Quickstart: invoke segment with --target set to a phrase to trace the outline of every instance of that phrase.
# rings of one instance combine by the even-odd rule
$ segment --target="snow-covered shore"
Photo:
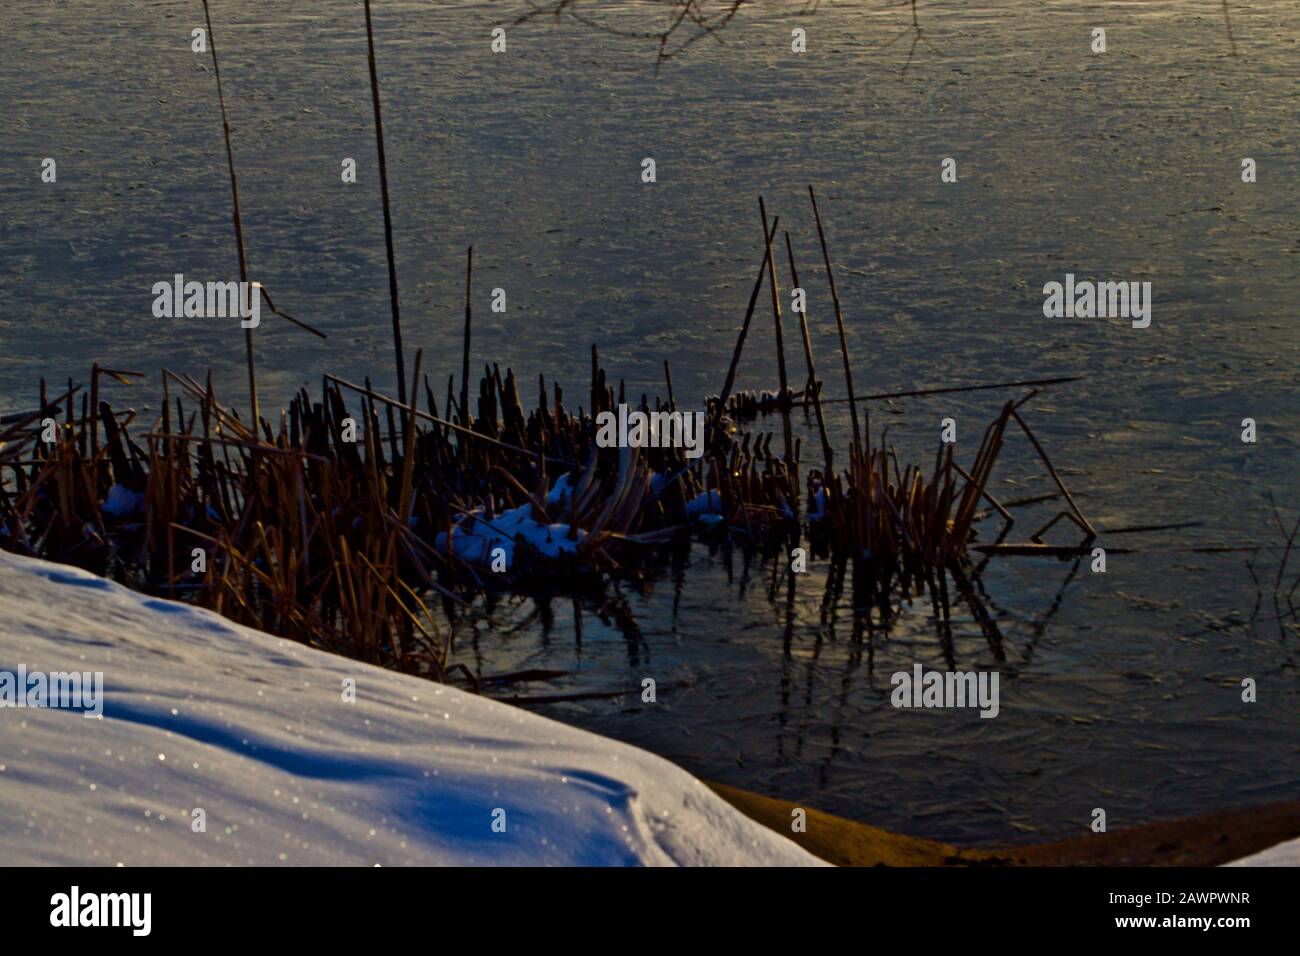
[[[313,650],[239,626],[205,611],[144,596],[77,569],[0,553],[0,670],[104,672],[103,717],[97,719],[69,709],[0,709],[0,864],[253,864],[806,865],[820,862],[789,840],[747,819],[684,771],[652,754],[486,699]],[[355,681],[355,703],[344,700],[348,680]]]

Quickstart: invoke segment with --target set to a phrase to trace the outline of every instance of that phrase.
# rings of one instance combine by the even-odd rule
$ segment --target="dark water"
[[[790,595],[772,568],[697,546],[687,568],[576,622],[571,603],[513,602],[456,642],[486,673],[535,665],[578,671],[547,690],[562,693],[659,682],[659,704],[588,702],[542,708],[557,717],[654,749],[699,774],[924,836],[988,840],[1081,831],[1099,805],[1115,825],[1300,795],[1300,715],[1295,626],[1270,621],[1278,550],[1260,552],[1261,607],[1243,554],[1195,554],[1171,548],[1280,543],[1267,496],[1291,519],[1300,506],[1297,291],[1299,6],[1279,0],[1231,8],[1234,58],[1220,3],[921,3],[917,49],[909,6],[825,2],[814,17],[791,17],[802,5],[765,4],[654,73],[653,44],[550,19],[508,29],[507,54],[489,52],[489,29],[522,4],[378,3],[377,31],[406,338],[443,377],[458,369],[464,247],[476,246],[476,357],[584,390],[591,341],[633,394],[661,390],[665,357],[680,401],[719,390],[759,257],[757,195],[790,231],[809,302],[813,344],[831,393],[842,395],[834,324],[805,189],[812,182],[822,195],[859,391],[1076,374],[1085,380],[1040,395],[1025,410],[1084,509],[1100,528],[1199,520],[1201,527],[1113,539],[1106,575],[1045,559],[994,560],[982,579],[1006,640],[1001,663],[963,608],[954,624],[954,664],[1002,671],[1000,717],[892,708],[889,675],[916,662],[946,666],[928,602],[907,610],[887,633],[856,617],[849,596],[825,597],[825,569],[815,564]],[[91,361],[144,371],[209,369],[232,400],[242,395],[243,335],[226,323],[153,319],[151,285],[170,276],[237,277],[220,123],[208,59],[189,52],[197,2],[8,2],[0,16],[0,405],[30,406],[37,376],[83,378]],[[267,317],[256,341],[265,403],[328,371],[391,382],[386,274],[360,4],[214,3],[252,268],[281,306],[329,333],[324,343]],[[930,460],[942,417],[955,417],[964,462],[1004,395],[977,394],[872,405],[905,460]],[[1044,319],[1041,287],[1065,275],[1153,283],[1152,326],[1134,330],[1126,319]],[[994,492],[1008,499],[1051,488],[1027,442],[1006,447]],[[773,336],[761,310],[739,385],[775,385]],[[644,7],[611,5],[610,25],[645,28]],[[808,54],[789,53],[791,27],[808,29]],[[487,309],[490,288],[507,289],[507,313]],[[57,158],[58,183],[39,183],[44,156]],[[1241,678],[1259,681],[1259,702],[1240,702]],[[1022,538],[1052,513],[1041,509],[1017,523]],[[1090,53],[1092,27],[1107,28],[1107,53]],[[339,182],[345,157],[358,160],[358,184]],[[1258,421],[1259,443],[1240,442],[1244,417]],[[1241,158],[1257,160],[1258,183],[1240,181]],[[957,160],[958,183],[940,183],[943,158]],[[656,158],[658,183],[640,183],[644,157]],[[843,445],[845,406],[831,423]]]

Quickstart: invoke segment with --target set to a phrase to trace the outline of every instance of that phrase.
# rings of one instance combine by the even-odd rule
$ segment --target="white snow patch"
[[[1295,839],[1224,865],[1229,866],[1241,866],[1290,867],[1300,866],[1300,839]]]
[[[139,594],[78,569],[0,553],[0,669],[103,671],[105,715],[99,721],[70,710],[0,708],[0,860],[9,865],[378,864],[624,864],[799,865],[819,863],[796,844],[742,816],[682,769],[649,753],[480,697],[328,654],[233,624],[212,613]],[[495,808],[506,810],[506,833],[494,833],[491,825]],[[191,810],[206,812],[206,832],[192,832]],[[343,680],[356,681],[356,703],[343,702]]]
[[[578,528],[575,537],[570,538],[571,526],[566,523],[543,524],[532,518],[532,506],[527,503],[498,514],[490,520],[485,519],[482,507],[456,521],[452,530],[453,546],[457,556],[471,563],[490,566],[494,550],[500,548],[504,553],[507,567],[513,567],[516,546],[523,541],[527,551],[551,558],[576,554],[588,532]],[[433,543],[438,550],[447,551],[447,532],[440,532]]]
[[[100,509],[102,513],[121,518],[129,517],[145,513],[146,497],[143,493],[133,492],[120,484],[115,483],[110,489],[107,496]]]
[[[567,503],[572,496],[575,489],[575,482],[571,474],[567,473],[558,478],[547,494],[545,502],[549,505],[561,505]]]
[[[686,503],[685,510],[688,517],[699,517],[710,514],[721,514],[723,509],[720,493],[716,490],[708,490],[699,493],[690,501]]]

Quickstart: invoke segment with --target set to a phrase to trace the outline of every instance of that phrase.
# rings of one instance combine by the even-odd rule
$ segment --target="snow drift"
[[[230,623],[213,613],[139,594],[77,569],[0,553],[0,670],[103,672],[103,716],[97,719],[69,709],[0,709],[0,864],[25,864],[330,864],[805,865],[819,862],[794,843],[744,817],[681,769],[649,753],[466,693],[314,650]],[[344,700],[348,680],[355,681],[355,703]]]

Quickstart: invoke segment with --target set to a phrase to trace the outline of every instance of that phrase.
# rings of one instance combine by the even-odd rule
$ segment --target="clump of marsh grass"
[[[851,566],[861,603],[878,605],[926,591],[947,618],[949,575],[972,603],[971,553],[1076,553],[1096,536],[1018,410],[1030,396],[1004,405],[967,469],[941,444],[933,467],[902,464],[883,433],[873,442],[867,401],[881,397],[856,395],[843,314],[816,195],[809,187],[838,334],[846,396],[826,399],[816,370],[806,310],[797,314],[806,377],[791,384],[773,243],[778,227],[760,197],[763,255],[722,391],[706,403],[702,455],[688,458],[684,447],[604,447],[598,439],[598,418],[624,405],[645,412],[680,412],[665,362],[666,396],[631,397],[605,373],[594,345],[585,407],[566,404],[562,388],[539,377],[536,402],[527,407],[514,372],[489,363],[471,390],[472,250],[467,255],[464,330],[459,397],[449,381],[441,409],[417,351],[412,376],[406,377],[389,199],[382,191],[398,395],[326,374],[315,397],[301,389],[273,422],[260,413],[251,334],[246,334],[250,417],[221,402],[211,382],[163,369],[160,413],[145,423],[134,409],[118,410],[100,396],[100,377],[137,385],[143,373],[92,367],[89,394],[69,380],[65,391],[51,396],[42,380],[35,410],[0,419],[0,548],[83,566],[152,593],[190,600],[244,624],[373,663],[444,681],[457,672],[478,683],[455,659],[450,634],[438,621],[483,593],[587,592],[639,575],[659,544],[699,535],[779,554],[807,539],[838,575]],[[1026,543],[1005,544],[1012,516],[987,490],[1007,430],[1013,421],[1028,435],[1069,506]],[[780,383],[773,393],[735,392],[742,355],[764,282],[769,288]],[[227,106],[218,83],[241,279],[249,275]],[[807,470],[789,418],[796,405],[815,413],[821,461]],[[847,401],[852,425],[850,447],[838,455],[827,434],[824,405]],[[386,182],[378,75],[368,0],[367,40],[381,182]],[[988,502],[1006,523],[996,543],[976,545],[980,502]],[[1062,518],[1080,527],[1084,544],[1065,548],[1043,544],[1040,537]],[[761,413],[781,415],[780,445],[744,423]],[[1054,380],[934,388],[938,391],[1050,385]],[[789,233],[784,242],[792,283],[800,285]],[[319,336],[316,330],[276,308],[262,288],[271,312]]]
[[[51,398],[43,385],[36,410],[8,418],[0,435],[0,547],[86,567],[147,591],[193,601],[242,623],[375,663],[445,680],[453,666],[450,643],[430,602],[455,608],[481,593],[597,590],[609,579],[636,575],[655,545],[688,535],[725,536],[768,551],[799,543],[806,528],[815,548],[849,562],[876,595],[929,583],[935,569],[963,567],[979,502],[1013,409],[1008,403],[968,473],[955,462],[950,445],[930,471],[900,464],[893,448],[854,450],[843,473],[812,469],[800,491],[798,446],[789,460],[772,450],[772,435],[738,431],[734,421],[720,420],[707,437],[708,453],[691,461],[680,447],[604,448],[596,441],[598,415],[626,402],[625,388],[611,385],[594,349],[589,408],[567,409],[561,388],[538,379],[538,403],[526,410],[512,370],[489,365],[479,380],[475,413],[457,406],[451,387],[442,412],[417,352],[407,405],[370,387],[326,374],[317,397],[300,390],[274,424],[262,418],[254,427],[218,399],[210,383],[164,369],[160,410],[151,422],[73,386]],[[136,383],[140,373],[95,368],[90,389],[98,396],[100,376]],[[663,399],[641,398],[642,410],[671,408]]]
[[[1017,409],[1029,398],[1004,404],[967,469],[949,445],[940,445],[933,467],[903,465],[883,432],[874,443],[865,404],[859,417],[845,337],[839,338],[853,424],[852,443],[838,458],[826,432],[822,395],[804,312],[798,315],[807,377],[801,389],[787,384],[757,408],[737,402],[732,390],[762,284],[770,284],[776,342],[784,341],[771,238],[763,209],[763,259],[722,395],[706,403],[702,455],[689,459],[684,447],[604,447],[598,438],[600,418],[624,405],[645,412],[679,412],[666,362],[667,397],[642,395],[638,402],[608,376],[593,345],[585,407],[570,408],[559,385],[538,377],[536,402],[527,407],[514,372],[489,363],[472,391],[463,379],[470,362],[472,258],[467,263],[467,300],[459,398],[451,379],[440,407],[417,350],[411,379],[398,397],[326,373],[317,396],[301,389],[277,418],[246,421],[205,382],[164,369],[160,413],[145,423],[134,409],[118,410],[100,396],[100,377],[136,384],[142,373],[92,367],[89,394],[73,383],[53,398],[42,381],[36,410],[6,418],[0,445],[0,547],[82,566],[151,592],[193,601],[244,624],[385,666],[445,681],[457,668],[448,631],[438,621],[483,593],[593,593],[614,580],[638,577],[663,542],[722,536],[773,555],[807,539],[815,552],[852,571],[860,604],[879,605],[926,592],[947,617],[949,575],[972,601],[969,571],[983,501],[1007,521],[995,552],[1014,519],[987,489],[1010,422],[1021,425],[1071,506],[1020,547],[1052,554],[1040,537],[1063,517],[1096,537]],[[797,403],[816,412],[821,461],[804,475],[803,444],[791,438],[790,413]],[[782,415],[781,441],[743,425],[750,412]],[[823,233],[820,237],[839,330],[844,322]],[[785,244],[792,277],[798,278],[788,235]]]

